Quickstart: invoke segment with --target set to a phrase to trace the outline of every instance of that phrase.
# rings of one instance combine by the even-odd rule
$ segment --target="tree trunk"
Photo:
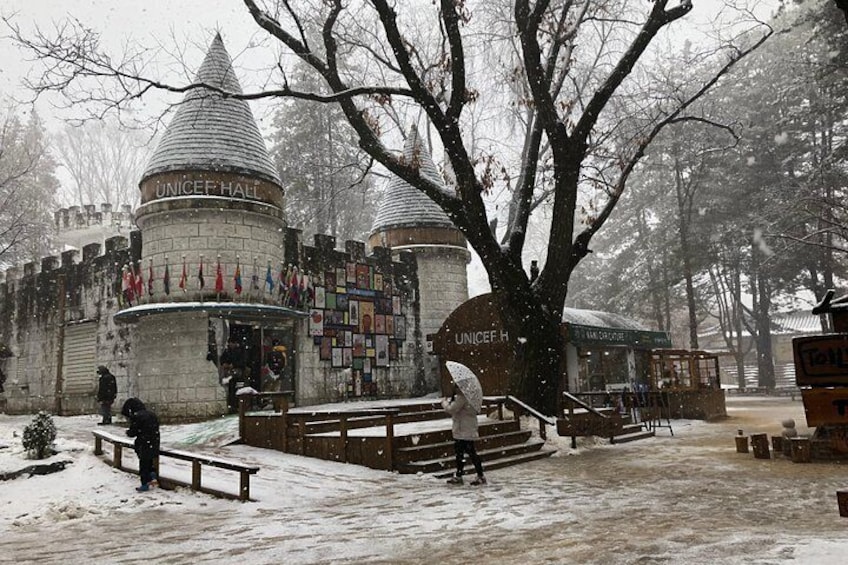
[[[775,385],[775,373],[771,340],[769,307],[770,295],[770,286],[763,275],[758,274],[758,307],[755,311],[756,315],[757,339],[758,379],[758,386],[773,389]]]

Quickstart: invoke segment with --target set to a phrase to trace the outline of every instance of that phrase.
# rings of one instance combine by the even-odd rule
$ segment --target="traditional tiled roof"
[[[391,228],[408,227],[441,227],[454,228],[453,224],[442,209],[426,195],[399,177],[394,177],[389,182],[380,204],[371,230],[371,234]],[[438,184],[442,184],[439,174],[428,151],[423,145],[414,125],[408,134],[404,147],[404,157],[407,162],[418,162],[422,175]]]
[[[813,334],[822,332],[821,321],[818,315],[813,315],[810,311],[796,311],[785,313],[776,313],[771,316],[771,335],[782,334],[788,335],[805,334]],[[717,323],[706,328],[702,331],[698,333],[699,337],[709,337],[721,334],[721,327]],[[746,336],[751,335],[747,330],[743,328],[742,335]]]
[[[193,89],[187,93],[152,156],[141,180],[158,173],[188,170],[218,171],[257,176],[281,185],[280,178],[268,154],[265,144],[247,101],[224,97],[207,89]],[[220,34],[216,34],[196,77],[195,81],[219,87],[225,92],[241,94],[242,90],[232,66],[232,61],[224,45]]]
[[[614,313],[600,311],[571,308],[566,307],[563,311],[562,321],[568,323],[606,328],[640,330],[647,331],[648,328],[636,321]]]

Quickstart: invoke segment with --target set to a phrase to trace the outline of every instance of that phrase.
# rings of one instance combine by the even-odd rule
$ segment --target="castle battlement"
[[[104,227],[123,232],[133,230],[135,219],[130,205],[122,205],[119,210],[114,210],[111,203],[101,203],[99,211],[94,204],[82,206],[73,206],[66,208],[61,208],[54,213],[54,224],[57,234],[61,234],[96,227]]]
[[[67,269],[79,265],[92,267],[102,264],[106,256],[114,256],[117,251],[128,248],[129,244],[128,238],[124,236],[114,236],[107,239],[104,246],[99,243],[91,243],[84,246],[81,251],[74,249],[65,251],[57,256],[53,255],[44,257],[39,261],[33,261],[9,267],[4,271],[0,271],[0,284],[10,285],[23,280],[34,277],[40,274],[63,269]]]

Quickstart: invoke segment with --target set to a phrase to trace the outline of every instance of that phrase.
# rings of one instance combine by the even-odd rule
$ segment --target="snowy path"
[[[731,418],[721,423],[674,421],[675,437],[660,429],[657,438],[625,445],[586,444],[571,452],[567,438],[556,438],[559,456],[490,473],[488,488],[450,487],[430,477],[392,474],[353,466],[319,461],[242,446],[208,448],[216,453],[263,467],[250,486],[259,502],[242,504],[183,491],[136,494],[134,477],[111,469],[91,454],[92,418],[60,418],[60,458],[75,461],[62,474],[0,483],[0,563],[62,563],[78,561],[109,563],[394,563],[681,563],[690,564],[783,563],[841,564],[848,551],[848,519],[839,517],[834,492],[848,487],[847,467],[833,464],[800,465],[781,458],[765,461],[734,452],[734,431],[779,433],[782,418],[794,417],[803,433],[803,406],[784,399],[735,399],[728,400]],[[28,418],[0,416],[0,456],[0,471],[8,470],[15,446],[10,431],[27,423]],[[177,427],[164,431],[171,440],[180,437]]]

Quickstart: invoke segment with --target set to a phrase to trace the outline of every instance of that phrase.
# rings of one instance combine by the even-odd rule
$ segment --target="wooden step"
[[[399,435],[396,431],[395,440],[395,446],[399,448],[409,447],[446,442],[452,442],[452,425],[450,419],[445,419],[443,428],[438,430],[426,431],[409,435]],[[501,421],[482,421],[479,425],[479,433],[482,438],[486,436],[512,432],[520,430],[520,423],[513,420],[505,420]]]
[[[503,468],[533,461],[549,457],[554,454],[557,450],[544,449],[509,457],[504,457],[484,462],[484,471],[488,472],[492,470]],[[439,471],[432,474],[438,478],[450,478],[454,473],[456,467],[451,467],[449,470]],[[470,477],[474,477],[474,469],[470,462],[466,462],[465,470]]]
[[[395,460],[398,465],[405,464],[409,462],[453,457],[454,453],[454,443],[452,439],[433,443],[420,442],[416,445],[398,448],[395,453]],[[493,449],[504,446],[524,444],[531,438],[531,430],[517,430],[503,433],[483,435],[475,443],[478,450]]]
[[[494,461],[500,459],[518,457],[541,451],[545,442],[540,440],[533,440],[518,444],[506,445],[488,449],[478,450],[478,454],[486,467],[489,467],[489,461]],[[397,466],[399,473],[432,473],[455,468],[455,457],[452,455],[426,460],[411,461]],[[531,461],[534,457],[526,459]]]
[[[655,437],[655,430],[646,430],[640,425],[638,430],[615,435],[610,440],[610,444],[615,444],[626,443],[652,437]]]

